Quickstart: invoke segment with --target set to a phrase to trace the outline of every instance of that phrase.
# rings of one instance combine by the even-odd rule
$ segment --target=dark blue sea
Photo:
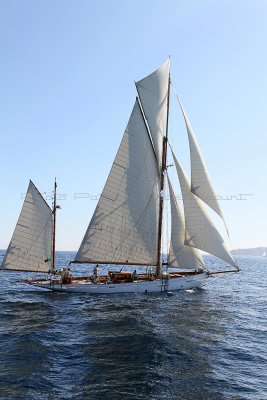
[[[0,272],[0,399],[52,400],[67,399],[134,399],[151,400],[170,399],[193,400],[267,400],[267,257],[240,257],[238,259],[242,272],[209,279],[205,287],[199,290],[145,295],[79,295],[50,292],[10,282],[33,274]],[[57,255],[57,267],[65,266],[75,254],[60,251]],[[211,269],[216,269],[215,259],[211,257],[206,259]]]

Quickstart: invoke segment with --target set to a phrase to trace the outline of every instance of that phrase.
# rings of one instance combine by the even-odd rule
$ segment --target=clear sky
[[[232,248],[267,246],[267,168],[266,164],[267,144],[267,50],[267,1],[251,0],[134,0],[97,0],[1,0],[0,5],[0,143],[1,148],[0,167],[0,248],[5,249],[10,241],[22,204],[22,195],[26,190],[31,178],[42,193],[51,192],[55,175],[57,177],[62,209],[58,214],[57,249],[62,250],[77,250],[97,203],[95,199],[101,192],[129,118],[136,94],[134,83],[156,69],[171,55],[171,77],[176,90],[179,94],[197,137],[218,195],[233,200],[222,200],[221,205],[230,231]],[[179,111],[177,105],[173,100],[170,133],[176,152],[188,171],[188,148],[185,129],[174,121]]]

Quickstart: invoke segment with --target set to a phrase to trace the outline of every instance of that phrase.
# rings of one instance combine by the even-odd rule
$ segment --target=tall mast
[[[52,269],[55,270],[55,241],[56,223],[56,211],[57,207],[56,202],[56,190],[57,186],[56,179],[55,177],[54,190],[54,194],[53,211],[53,248],[52,265]]]
[[[161,250],[162,228],[163,215],[164,189],[164,172],[166,171],[167,153],[168,130],[169,110],[170,85],[170,74],[169,74],[167,102],[167,111],[166,130],[166,134],[163,138],[162,162],[161,176],[160,191],[160,196],[159,217],[158,242],[157,264],[156,273],[156,277],[160,277],[161,265]]]

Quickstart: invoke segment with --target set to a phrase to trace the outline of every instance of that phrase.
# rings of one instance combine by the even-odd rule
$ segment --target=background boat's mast
[[[163,212],[164,192],[164,172],[166,171],[167,155],[167,151],[168,131],[169,109],[170,86],[170,74],[169,76],[168,88],[167,107],[166,132],[166,134],[163,138],[162,162],[161,176],[160,191],[160,197],[159,218],[158,240],[158,248],[157,261],[156,276],[158,277],[160,276],[161,266],[161,251],[162,229]]]
[[[55,270],[55,241],[56,223],[56,207],[57,209],[56,200],[56,190],[57,186],[56,179],[55,177],[54,191],[54,195],[53,210],[53,223],[54,221],[53,228],[53,250],[52,265],[52,269]]]

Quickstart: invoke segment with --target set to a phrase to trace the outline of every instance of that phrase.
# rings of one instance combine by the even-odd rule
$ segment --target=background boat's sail
[[[141,111],[138,101],[137,99],[108,178],[93,216],[75,259],[75,262],[83,262],[145,264],[155,265],[157,261],[157,242],[159,198],[159,183],[160,177],[153,147]]]
[[[39,192],[33,183],[30,181],[25,199],[15,230],[0,269],[32,271],[41,272],[47,272],[50,268],[51,264],[48,260],[52,258],[52,240],[53,218],[52,211]]]
[[[168,89],[170,69],[170,60],[168,59],[161,67],[151,74],[136,83],[137,91],[148,123],[154,146],[158,161],[159,166],[161,165],[162,157],[162,142],[166,124],[167,110],[167,105]]]
[[[174,191],[169,178],[168,179],[171,208],[171,237],[169,253],[168,260],[168,267],[178,267],[192,269],[206,269],[205,264],[200,253],[200,251],[192,247],[185,245],[185,225],[184,216],[181,209],[177,199],[176,199]]]
[[[193,193],[201,199],[208,205],[223,219],[224,223],[227,232],[228,234],[228,229],[212,182],[200,149],[196,138],[193,131],[192,127],[181,102],[177,94],[176,95],[178,100],[183,114],[187,129],[189,144],[190,148],[191,170],[191,192]]]
[[[226,246],[225,242],[216,228],[210,216],[198,197],[193,194],[190,189],[190,184],[189,180],[173,152],[172,152],[180,182],[184,206],[185,218],[185,225],[187,237],[185,243],[185,244],[207,252],[220,258],[234,266],[236,265],[231,255]]]

